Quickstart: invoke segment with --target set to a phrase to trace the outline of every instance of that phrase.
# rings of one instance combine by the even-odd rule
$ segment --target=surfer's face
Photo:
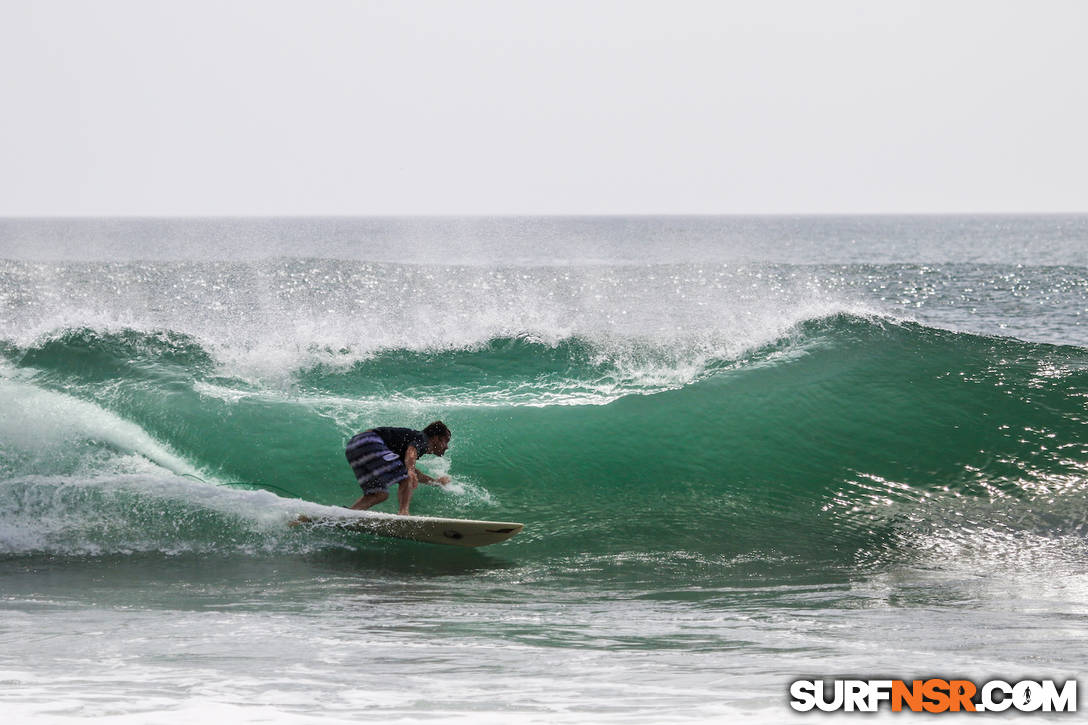
[[[442,456],[448,448],[450,439],[449,437],[436,437],[429,440],[429,452],[438,456]]]

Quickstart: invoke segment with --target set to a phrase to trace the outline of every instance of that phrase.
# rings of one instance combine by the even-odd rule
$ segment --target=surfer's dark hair
[[[447,438],[451,437],[451,431],[442,421],[436,421],[431,423],[423,429],[423,433],[429,438]]]

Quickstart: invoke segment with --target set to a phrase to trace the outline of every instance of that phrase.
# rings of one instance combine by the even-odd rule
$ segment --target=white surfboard
[[[506,540],[520,532],[525,526],[521,523],[470,520],[419,516],[404,516],[372,512],[359,516],[327,517],[317,518],[301,517],[292,524],[313,528],[325,527],[430,543],[469,547],[485,546]]]

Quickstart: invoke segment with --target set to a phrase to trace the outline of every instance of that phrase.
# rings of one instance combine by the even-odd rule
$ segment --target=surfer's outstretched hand
[[[449,484],[451,480],[449,476],[440,476],[439,478],[433,479],[435,483],[441,486],[445,486]]]

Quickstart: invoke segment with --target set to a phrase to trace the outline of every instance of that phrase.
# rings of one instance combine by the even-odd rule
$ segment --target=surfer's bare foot
[[[312,518],[304,515],[299,515],[296,519],[292,520],[288,525],[294,527],[305,523],[309,523],[314,520]]]

